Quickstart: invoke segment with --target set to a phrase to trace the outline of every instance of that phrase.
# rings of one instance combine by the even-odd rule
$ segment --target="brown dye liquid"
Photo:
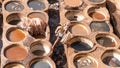
[[[109,57],[105,57],[102,61],[104,61],[102,62],[109,66],[114,67],[120,67],[120,59],[119,61],[116,57],[112,56],[107,56]]]
[[[12,63],[7,65],[3,68],[25,68],[22,64]]]
[[[8,23],[12,25],[17,25],[21,20],[13,20]]]
[[[115,41],[108,37],[99,37],[96,39],[99,44],[105,47],[114,47],[115,45]]]
[[[32,19],[33,18],[39,18],[44,21],[46,21],[46,17],[44,13],[37,12],[33,12],[29,14],[28,17]]]
[[[86,29],[85,30],[84,26],[80,25],[74,25],[71,29],[72,34],[79,35],[86,35],[88,33]]]
[[[70,11],[65,14],[65,15],[68,20],[72,21],[76,21],[78,17],[77,16],[75,13],[76,12]]]
[[[11,31],[9,35],[9,40],[13,42],[18,42],[24,39],[25,38],[25,34],[21,31],[23,30],[18,29],[14,29],[16,30]]]
[[[100,20],[104,20],[105,18],[106,17],[102,14],[97,12],[95,12],[91,14],[91,17],[94,19]]]
[[[81,2],[81,0],[64,0],[65,4],[72,7],[80,6]]]
[[[32,55],[33,54],[37,56],[44,56],[42,55],[46,54],[44,46],[42,43],[37,42],[37,43],[34,44],[31,48]]]
[[[26,49],[21,46],[20,46],[16,45],[18,46],[13,46],[9,48],[5,51],[5,56],[10,60],[15,61],[19,61],[25,59],[28,54],[26,50]]]
[[[41,50],[36,50],[32,52],[34,55],[41,56],[45,54],[45,51]]]
[[[73,11],[69,11],[65,13],[65,17],[69,20],[72,21],[81,21],[85,18],[84,17],[80,12]]]
[[[20,14],[18,13],[13,13],[9,15],[8,15],[6,19],[6,20],[8,23],[8,24],[12,25],[16,25],[21,21]]]

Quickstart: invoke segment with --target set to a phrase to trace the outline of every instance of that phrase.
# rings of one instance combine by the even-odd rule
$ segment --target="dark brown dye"
[[[4,66],[6,67],[3,68],[25,68],[22,64],[18,63],[10,63]]]
[[[78,12],[72,11],[68,11],[68,13],[67,11],[65,15],[68,20],[73,21],[80,21],[84,19],[84,16],[80,15],[80,13]]]
[[[51,4],[58,2],[58,0],[49,0],[47,1]]]
[[[45,50],[44,46],[41,42],[40,44],[40,40],[39,42],[36,42],[32,44],[31,48],[32,54],[36,55],[37,56],[42,56],[46,53]]]
[[[45,38],[45,34],[41,34],[40,32],[37,32],[34,28],[33,26],[28,32],[29,32],[30,35],[35,38],[37,39],[40,39],[40,38]],[[38,25],[37,27],[39,27]],[[40,31],[38,30],[38,31]],[[44,32],[44,33],[46,33]],[[34,26],[34,25],[33,25]],[[41,27],[40,27],[41,28]],[[33,31],[33,32],[32,31]]]
[[[42,2],[38,0],[33,0],[28,2],[28,6],[34,10],[42,10],[46,8],[45,4]]]
[[[2,27],[0,27],[0,40],[2,37],[3,30]]]
[[[24,7],[21,3],[17,2],[10,2],[5,5],[5,9],[10,12],[17,11],[21,11],[25,8]]]
[[[88,0],[91,2],[96,2],[94,3],[105,1],[103,0]]]
[[[0,3],[0,8],[2,8],[2,3]]]
[[[74,64],[76,68],[97,68],[97,65],[95,61],[90,58],[86,57],[80,57],[82,58],[78,58],[74,60]]]
[[[119,61],[116,57],[112,56],[107,56],[109,57],[106,57],[102,60],[104,64],[105,64],[112,67],[120,67],[120,59]]]
[[[0,14],[0,26],[4,25],[3,24],[3,16],[4,15]]]
[[[48,62],[42,61],[36,61],[38,62],[33,62],[35,63],[31,64],[30,68],[51,68],[50,64]]]
[[[77,41],[71,44],[71,46],[72,48],[78,51],[84,51],[92,49],[90,45],[87,43],[79,41]]]
[[[114,47],[115,45],[115,41],[108,37],[102,36],[104,37],[97,37],[96,40],[98,43],[99,44],[105,47]]]
[[[45,51],[41,50],[36,50],[32,52],[33,54],[39,56],[44,55]]]
[[[110,30],[110,29],[107,23],[103,21],[104,22],[100,21],[102,22],[98,21],[93,21],[92,23],[91,21],[90,27],[92,31],[99,32],[109,32]]]
[[[19,14],[15,13],[8,15],[6,21],[7,19],[8,24],[12,25],[16,25],[21,21],[20,16]]]
[[[16,25],[22,20],[13,20],[9,22],[9,24]]]

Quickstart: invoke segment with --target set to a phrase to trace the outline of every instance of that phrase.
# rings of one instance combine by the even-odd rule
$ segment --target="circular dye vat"
[[[110,29],[107,23],[103,21],[93,21],[92,23],[91,21],[90,27],[92,31],[97,32],[109,32],[110,30]]]
[[[99,2],[103,2],[105,0],[88,0],[91,2],[95,2],[95,3]]]
[[[3,67],[6,68],[25,68],[22,64],[18,63],[10,63],[8,64],[7,64]]]
[[[68,20],[73,21],[82,21],[85,17],[78,12],[73,11],[69,11],[67,12],[66,12],[65,16]]]
[[[112,36],[101,35],[97,35],[96,39],[97,43],[105,47],[115,47],[116,44],[114,38],[110,37]]]
[[[70,45],[74,50],[81,51],[87,51],[92,49],[93,47],[93,43],[89,40],[85,38],[78,38],[80,37],[76,38],[77,39],[74,38],[70,41],[68,41],[72,43]]]
[[[32,63],[30,67],[31,68],[52,68],[50,64],[46,61],[37,61],[33,63]]]
[[[97,68],[97,64],[95,60],[96,59],[92,59],[94,58],[87,56],[83,56],[85,57],[77,56],[79,57],[75,58],[73,62],[76,68]]]
[[[74,25],[71,27],[71,28],[70,32],[74,35],[87,35],[89,33],[87,29],[84,25],[78,24]]]
[[[35,12],[31,13],[28,15],[29,19],[30,17],[32,21],[30,25],[30,29],[28,29],[29,34],[33,37],[38,39],[39,38],[45,38],[46,36],[45,32],[46,30],[47,25],[46,22],[47,24],[47,19],[48,19],[46,15],[45,14],[45,13],[38,12]]]
[[[7,39],[12,42],[17,42],[21,41],[25,38],[25,34],[24,33],[21,29],[14,28],[12,29],[13,28],[9,29],[7,35]]]
[[[10,12],[17,11],[22,11],[24,8],[24,6],[20,3],[16,1],[10,1],[12,2],[8,2],[5,6],[5,9]]]
[[[21,21],[20,14],[16,13],[15,13],[8,15],[6,20],[8,23],[8,24],[12,25],[16,25]]]
[[[120,51],[108,50],[110,51],[107,51],[103,54],[102,59],[103,63],[107,65],[107,66],[116,67],[120,67],[120,57],[119,59],[120,55]]]
[[[94,12],[90,14],[90,17],[94,18],[92,19],[101,20],[105,20],[105,16],[103,14],[96,12]]]
[[[28,6],[32,9],[35,10],[44,10],[46,8],[45,3],[38,0],[32,0],[28,2]]]
[[[32,19],[33,18],[38,18],[46,22],[46,21],[48,17],[44,14],[46,13],[38,12],[33,12],[29,14],[28,13],[28,17]]]
[[[32,54],[36,55],[37,56],[45,56],[49,54],[50,52],[50,44],[48,42],[38,41],[33,43],[32,42],[31,49]]]
[[[27,56],[28,54],[26,49],[22,46],[15,44],[9,46],[5,49],[4,53],[7,58],[12,61],[19,61],[24,60]]]

